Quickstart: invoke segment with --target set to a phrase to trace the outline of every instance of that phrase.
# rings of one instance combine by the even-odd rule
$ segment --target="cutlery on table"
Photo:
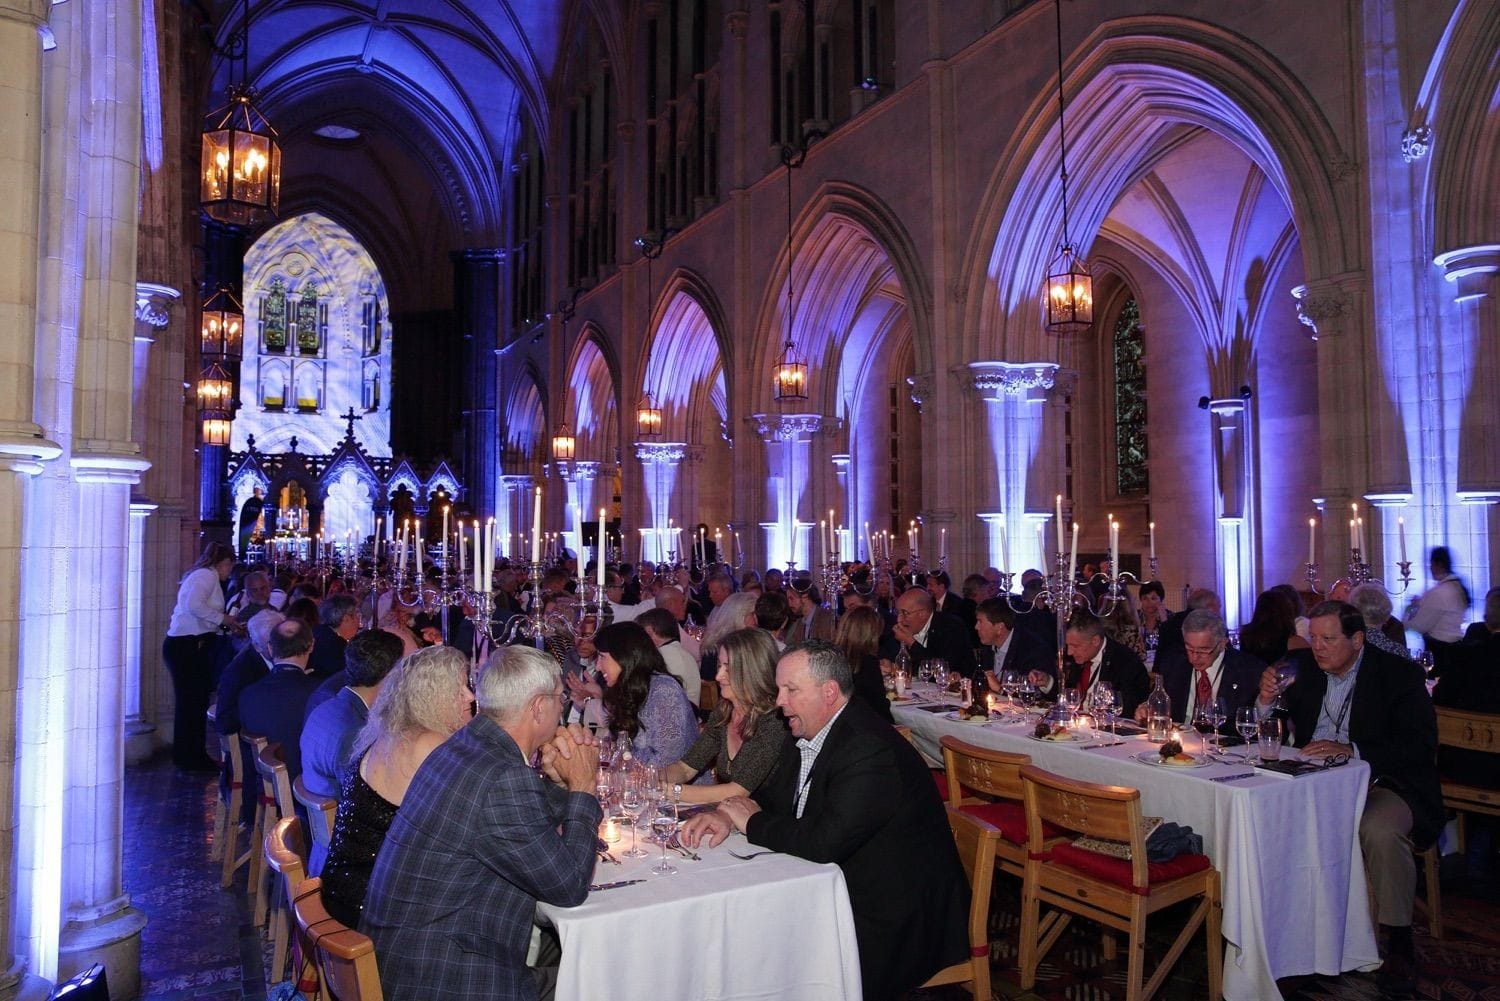
[[[1115,740],[1103,743],[1089,744],[1084,746],[1084,749],[1095,749],[1104,748],[1122,745],[1126,742],[1122,740]]]
[[[1208,781],[1217,782],[1226,782],[1253,777],[1255,776],[1256,772],[1245,772],[1222,776],[1210,777]]]
[[[683,858],[694,861],[701,861],[701,856],[683,844],[678,840],[675,839],[669,843],[668,847],[680,854]]]
[[[737,859],[744,860],[750,860],[760,856],[775,853],[771,850],[764,850],[742,854],[730,848],[728,851],[730,855]]]
[[[591,884],[590,889],[591,892],[607,890],[636,884],[646,882],[644,878],[639,878],[599,884]]]

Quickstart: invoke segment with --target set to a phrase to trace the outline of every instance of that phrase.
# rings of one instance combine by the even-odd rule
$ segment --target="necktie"
[[[1088,691],[1091,679],[1092,666],[1091,662],[1087,662],[1083,665],[1078,686],[1078,691],[1085,694]]]
[[[1205,669],[1199,669],[1197,673],[1195,694],[1196,708],[1201,710],[1209,706],[1213,700],[1212,684]]]

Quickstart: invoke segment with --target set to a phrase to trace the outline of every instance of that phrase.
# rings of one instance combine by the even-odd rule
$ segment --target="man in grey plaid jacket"
[[[558,755],[550,745],[543,754],[545,778],[528,764],[547,740],[587,743],[590,739],[580,730],[558,732],[563,687],[553,659],[536,649],[504,647],[485,666],[475,686],[478,716],[432,753],[415,774],[377,859],[360,928],[373,939],[384,995],[392,999],[535,999],[539,988],[525,962],[536,901],[571,907],[586,899],[595,863],[595,840],[602,813],[594,795],[597,753]]]

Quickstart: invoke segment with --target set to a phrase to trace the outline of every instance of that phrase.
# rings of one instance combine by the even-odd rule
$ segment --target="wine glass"
[[[1113,705],[1115,698],[1115,692],[1110,684],[1101,680],[1095,687],[1092,693],[1092,712],[1103,720],[1113,730]]]
[[[651,815],[650,828],[653,841],[661,847],[660,861],[648,871],[661,876],[675,874],[678,870],[667,862],[666,850],[675,836],[678,823],[678,812],[676,803],[670,799],[661,799],[656,805]]]
[[[1276,695],[1273,707],[1278,710],[1286,710],[1284,695],[1285,691],[1295,682],[1297,675],[1296,665],[1289,661],[1283,660],[1277,663],[1275,667]]]
[[[1259,732],[1259,714],[1255,705],[1251,704],[1237,709],[1235,719],[1236,730],[1244,741],[1247,747],[1253,747],[1254,743]],[[1249,757],[1248,750],[1245,757]]]
[[[1224,699],[1220,697],[1213,700],[1209,707],[1212,722],[1214,726],[1214,736],[1215,754],[1222,756],[1221,735],[1221,729],[1228,719],[1228,707]]]
[[[638,780],[627,779],[618,797],[617,811],[620,817],[627,822],[631,831],[631,848],[622,854],[622,857],[633,858],[648,857],[649,853],[639,848],[637,843],[636,824],[646,807],[646,795]]]
[[[1211,754],[1210,741],[1211,735],[1215,732],[1211,703],[1207,703],[1196,706],[1191,723],[1193,729],[1201,735],[1205,749]]]
[[[1011,713],[1019,713],[1020,707],[1017,702],[1017,697],[1021,684],[1021,674],[1015,670],[1003,670],[1000,676],[1001,691],[1007,701],[1006,710]]]

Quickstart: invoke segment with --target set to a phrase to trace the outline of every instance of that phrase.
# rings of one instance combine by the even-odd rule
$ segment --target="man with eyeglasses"
[[[1193,720],[1199,708],[1223,699],[1226,719],[1218,729],[1222,735],[1234,735],[1236,711],[1252,704],[1258,695],[1260,678],[1266,666],[1260,659],[1229,647],[1225,621],[1210,609],[1195,609],[1186,616],[1183,626],[1184,648],[1180,651],[1170,651],[1156,662],[1156,667],[1171,701],[1172,717],[1178,724]],[[1147,715],[1143,702],[1136,710],[1137,721],[1144,722]]]
[[[922,588],[909,588],[896,599],[896,623],[881,642],[881,659],[895,660],[900,647],[905,647],[914,667],[928,659],[940,659],[946,661],[950,671],[960,677],[973,678],[977,668],[969,628],[952,614],[936,612],[931,594]]]
[[[1435,759],[1437,744],[1436,718],[1419,665],[1366,645],[1364,617],[1352,604],[1325,600],[1309,612],[1311,650],[1291,653],[1297,677],[1282,695],[1291,728],[1290,742],[1311,759],[1357,757],[1370,764],[1371,782],[1360,824],[1360,842],[1385,944],[1378,979],[1387,992],[1411,991],[1417,970],[1410,926],[1417,878],[1413,852],[1433,843],[1444,824],[1444,811]],[[1268,713],[1277,694],[1276,669],[1268,667],[1261,676],[1258,704]]]

